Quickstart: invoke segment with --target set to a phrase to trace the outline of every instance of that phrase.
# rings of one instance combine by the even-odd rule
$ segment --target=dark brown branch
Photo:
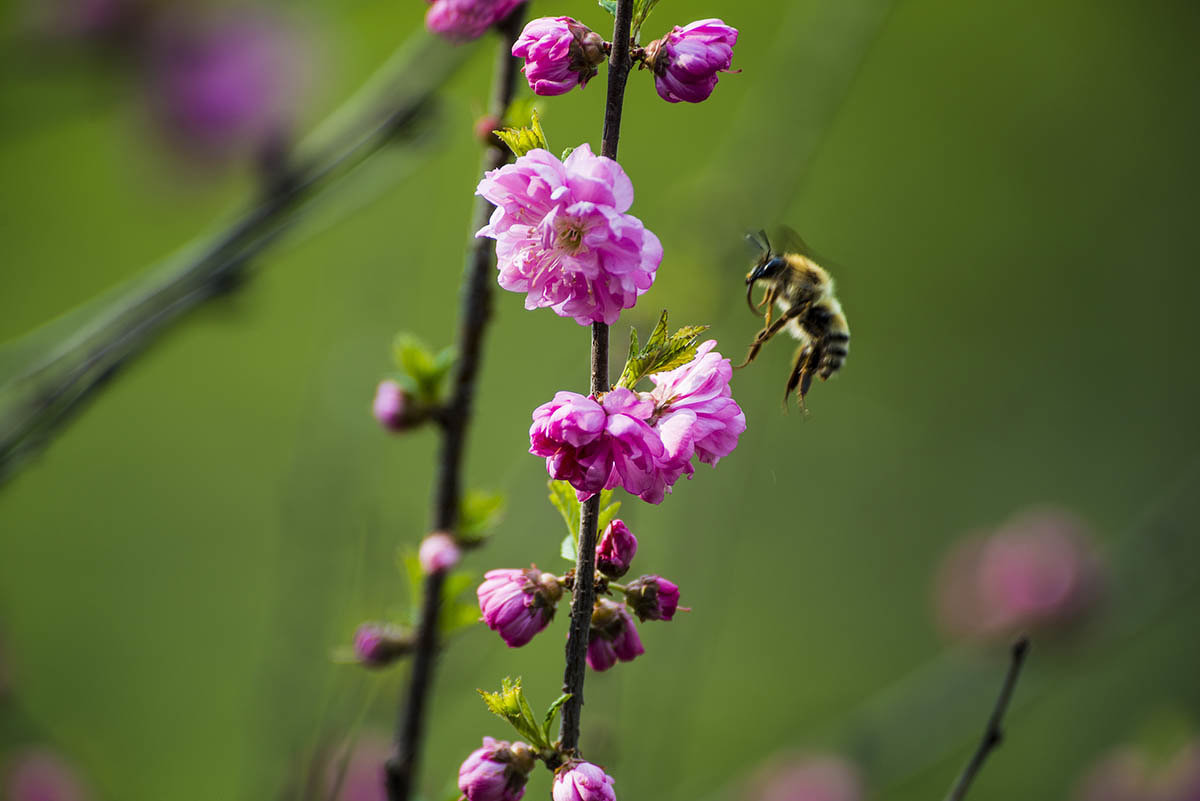
[[[167,327],[195,307],[240,285],[250,262],[293,223],[306,203],[427,117],[434,94],[465,58],[466,53],[432,40],[402,66],[406,74],[418,69],[429,78],[418,87],[405,86],[399,97],[390,98],[389,109],[381,115],[377,105],[359,133],[323,152],[300,157],[284,179],[274,175],[266,195],[225,229],[214,236],[174,273],[132,296],[123,307],[110,314],[84,342],[54,356],[0,387],[0,394],[21,398],[10,403],[0,422],[0,484],[15,473],[29,457],[42,449],[126,363],[148,346]],[[85,328],[95,323],[95,317],[84,324]]]
[[[454,532],[457,526],[461,497],[463,455],[486,328],[491,314],[494,244],[490,239],[473,238],[469,247],[461,290],[457,360],[450,397],[439,419],[442,437],[433,497],[432,530]],[[416,642],[408,688],[399,710],[395,751],[385,767],[389,801],[409,801],[419,764],[438,641],[438,623],[445,572],[436,572],[426,576]],[[510,105],[517,85],[517,61],[510,52],[522,28],[525,6],[521,5],[497,27],[500,33],[489,111],[495,118],[502,118]],[[508,150],[490,144],[482,161],[482,171],[497,169],[509,159]],[[486,224],[492,208],[482,197],[476,201],[471,235]]]
[[[566,663],[562,691],[572,696],[563,706],[560,733],[561,748],[567,751],[577,751],[580,734],[587,650],[594,596],[595,551],[601,499],[596,494],[582,505],[575,577],[571,606],[571,614],[565,654]],[[610,60],[601,155],[615,160],[617,153],[625,87],[631,65],[630,54],[630,35],[633,0],[619,0],[615,19],[612,50]],[[590,391],[594,395],[610,390],[608,358],[609,329],[606,324],[597,322],[592,324],[590,360]]]
[[[1000,692],[984,732],[982,740],[947,796],[945,801],[961,801],[966,795],[973,781],[989,755],[1002,742],[1003,736],[1002,724],[1005,714],[1030,646],[1028,638],[1022,636],[1012,647],[1010,665]]]

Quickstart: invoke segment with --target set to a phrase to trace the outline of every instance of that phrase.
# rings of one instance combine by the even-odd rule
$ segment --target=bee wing
[[[834,275],[835,280],[846,274],[845,265],[837,261],[829,259],[815,251],[794,229],[781,223],[771,228],[771,243],[775,246],[776,252],[796,252],[813,261]]]
[[[759,249],[763,253],[768,253],[771,251],[770,242],[765,231],[761,229],[756,232],[748,232],[745,236],[746,240]]]

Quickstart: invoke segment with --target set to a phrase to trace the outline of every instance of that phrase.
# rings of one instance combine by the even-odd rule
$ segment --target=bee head
[[[764,280],[776,278],[786,266],[786,261],[781,257],[765,253],[757,265],[748,274],[746,278],[746,284],[751,286],[759,280]]]

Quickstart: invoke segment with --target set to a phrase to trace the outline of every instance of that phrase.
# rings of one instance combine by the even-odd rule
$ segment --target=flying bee
[[[762,313],[765,305],[764,327],[757,333],[742,368],[752,362],[763,345],[784,328],[800,343],[785,391],[784,403],[796,390],[801,406],[815,376],[827,379],[842,366],[847,356],[850,333],[841,305],[833,293],[834,285],[831,276],[808,255],[808,249],[794,232],[787,231],[787,239],[795,239],[796,247],[782,252],[773,250],[764,230],[746,237],[763,252],[746,278],[747,303],[756,315]],[[768,286],[762,300],[757,306],[752,299],[753,287],[761,281]],[[772,322],[772,314],[776,305],[782,315]]]

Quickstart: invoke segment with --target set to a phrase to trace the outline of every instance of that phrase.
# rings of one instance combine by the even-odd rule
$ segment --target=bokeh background
[[[659,508],[628,502],[623,516],[641,540],[637,568],[675,579],[692,613],[641,629],[647,655],[588,681],[584,749],[614,775],[622,799],[759,799],[763,765],[826,752],[850,763],[867,798],[939,798],[974,745],[1006,665],[1003,639],[946,629],[936,590],[944,556],[967,535],[996,531],[1030,508],[1051,505],[1077,516],[1103,567],[1103,591],[1084,617],[1038,631],[1003,744],[971,794],[976,799],[1087,797],[1081,779],[1118,748],[1154,778],[1200,729],[1197,545],[1200,457],[1196,244],[1200,6],[1193,2],[862,0],[687,4],[663,0],[646,31],[716,15],[741,29],[734,66],[705,104],[664,104],[644,72],[631,76],[620,157],[638,192],[633,210],[661,237],[667,254],[654,287],[614,330],[614,353],[622,353],[628,323],[644,328],[667,306],[676,322],[709,322],[723,352],[738,357],[757,328],[742,299],[746,229],[788,222],[831,261],[855,338],[843,373],[812,390],[807,416],[779,407],[792,347],[777,342],[733,382],[750,425],[734,455],[681,484]],[[252,281],[186,318],[132,364],[34,461],[0,488],[0,761],[51,753],[93,799],[296,799],[331,754],[389,731],[406,668],[373,673],[330,659],[362,619],[406,618],[409,601],[394,555],[424,535],[435,434],[387,435],[370,416],[370,400],[400,329],[439,345],[449,342],[479,154],[471,128],[487,100],[492,40],[468,48],[416,152],[389,152],[366,164],[256,261]],[[312,0],[267,6],[144,5],[132,16],[105,17],[119,2],[9,2],[0,36],[0,340],[15,340],[143,271],[249,202],[264,141],[302,140],[422,25],[423,2]],[[545,467],[526,452],[529,412],[559,389],[586,386],[588,330],[498,294],[469,450],[468,485],[506,494],[507,516],[468,570],[537,564],[558,570],[562,525],[545,498]],[[474,692],[519,674],[536,705],[558,694],[563,620],[524,649],[510,650],[482,625],[457,637],[441,659],[421,785],[424,799],[451,797],[458,764],[484,734],[509,736]],[[198,44],[194,60],[223,64],[191,107],[172,94],[171,33],[202,30],[213,17],[239,22],[230,64]],[[604,81],[544,104],[544,124],[555,149],[600,139]],[[570,14],[602,30],[607,16],[591,2],[536,3],[534,15]],[[241,92],[255,101],[229,111],[218,100]],[[529,785],[533,798],[549,793],[544,772]]]

